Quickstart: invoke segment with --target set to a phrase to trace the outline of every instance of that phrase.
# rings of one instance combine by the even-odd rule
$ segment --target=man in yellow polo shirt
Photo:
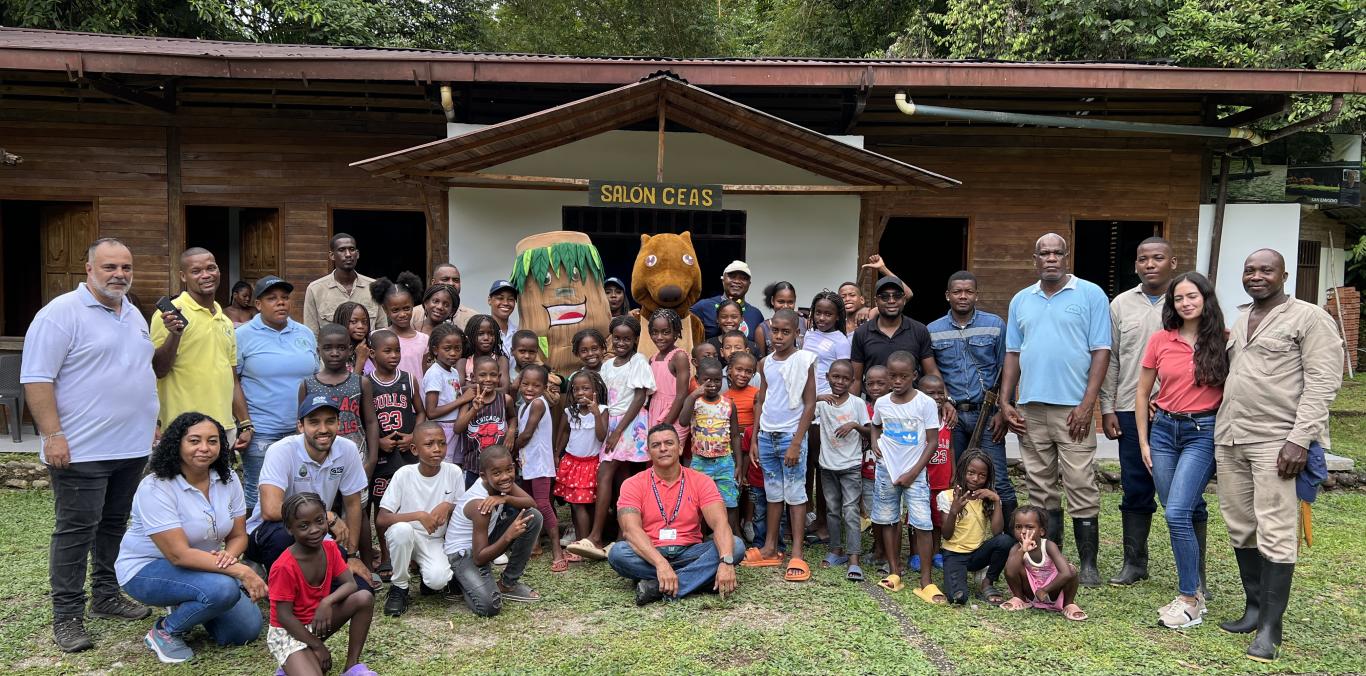
[[[154,347],[153,369],[156,376],[160,401],[159,423],[163,428],[183,412],[196,411],[208,414],[224,426],[233,450],[243,448],[250,442],[253,430],[235,368],[237,361],[234,325],[214,299],[220,279],[220,271],[213,254],[206,249],[195,247],[183,252],[180,258],[180,279],[185,291],[171,301],[183,317],[157,311],[149,324]]]

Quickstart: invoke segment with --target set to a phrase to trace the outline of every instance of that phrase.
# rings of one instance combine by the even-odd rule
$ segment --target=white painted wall
[[[1299,235],[1300,205],[1296,203],[1281,204],[1227,204],[1225,211],[1216,284],[1216,292],[1229,327],[1238,316],[1237,306],[1251,302],[1241,285],[1242,266],[1248,254],[1260,248],[1270,248],[1278,251],[1286,258],[1286,269],[1291,273],[1285,287],[1293,295],[1295,284]],[[1209,258],[1214,210],[1214,205],[1201,205],[1199,215],[1199,232],[1196,269],[1205,274],[1209,273]]]
[[[753,302],[764,283],[785,279],[796,285],[802,305],[824,287],[833,288],[857,270],[860,199],[856,196],[723,196],[723,208],[747,212],[746,259],[754,273]],[[561,206],[587,206],[587,192],[462,188],[449,191],[450,257],[461,269],[463,285],[472,291],[466,305],[482,307],[482,292],[496,279],[509,275],[516,242],[524,236],[562,228]],[[655,132],[613,131],[490,168],[487,172],[562,177],[647,181],[655,179],[657,136]],[[695,133],[667,133],[664,181],[686,183],[832,184],[838,183],[712,137]],[[733,251],[698,251],[699,258],[718,256],[728,261],[738,256]],[[448,135],[455,136],[480,127],[475,125],[449,124]],[[862,137],[834,137],[861,148]]]

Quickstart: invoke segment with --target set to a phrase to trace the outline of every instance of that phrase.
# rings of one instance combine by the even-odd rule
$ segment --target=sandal
[[[864,574],[860,566],[856,564],[848,566],[846,577],[848,581],[857,583],[864,581]]]
[[[905,587],[901,580],[900,576],[895,574],[889,574],[880,581],[877,585],[890,592],[901,592]]]
[[[519,582],[507,588],[500,580],[497,586],[503,600],[516,602],[531,603],[539,601],[541,598],[540,594],[531,589],[527,584]]]
[[[1018,597],[1012,596],[1011,598],[1000,605],[999,608],[1006,611],[1012,612],[1024,610],[1029,607],[1029,603]]]
[[[804,542],[807,545],[829,545],[830,541],[829,536],[821,537],[814,533],[805,535]]]
[[[789,582],[803,582],[809,580],[811,576],[809,565],[803,560],[799,558],[793,558],[788,561],[784,579]]]
[[[1004,599],[1003,594],[992,585],[988,585],[980,589],[979,598],[983,601],[989,604],[999,606]]]
[[[559,573],[566,572],[569,567],[569,563],[565,558],[561,558],[552,561],[550,568],[552,573]]]
[[[1074,621],[1084,621],[1088,619],[1088,615],[1078,606],[1074,603],[1068,604],[1062,609],[1062,614],[1066,619]]]
[[[565,551],[563,554],[563,560],[569,563],[578,563],[583,562],[584,558],[572,552]]]
[[[850,558],[848,555],[836,554],[832,552],[826,555],[822,562],[823,567],[833,567],[845,565],[849,562]]]
[[[591,540],[584,538],[576,542],[567,546],[565,550],[586,559],[598,561],[607,559],[607,552],[597,547]]]
[[[938,605],[947,603],[947,598],[939,588],[932,583],[925,587],[919,587],[914,592],[915,595],[931,605]]]
[[[391,563],[386,561],[380,565],[376,571],[380,577],[381,580],[386,583],[390,581],[393,571]]]
[[[774,567],[782,565],[784,556],[780,553],[776,553],[772,558],[764,558],[759,548],[750,548],[746,550],[744,558],[739,564],[744,567]]]

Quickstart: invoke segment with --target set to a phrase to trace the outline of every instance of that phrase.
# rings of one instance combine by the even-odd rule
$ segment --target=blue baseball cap
[[[490,288],[488,295],[492,296],[504,290],[509,290],[516,294],[518,293],[517,289],[509,280],[503,279],[499,279],[494,282]]]
[[[326,395],[316,395],[306,399],[299,404],[297,418],[301,420],[317,410],[324,408],[331,408],[340,412],[340,403],[337,397]]]
[[[621,279],[616,277],[608,277],[603,283],[603,287],[615,285],[623,290],[623,291],[627,289]]]

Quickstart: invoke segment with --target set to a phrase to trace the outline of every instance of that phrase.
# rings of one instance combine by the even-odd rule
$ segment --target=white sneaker
[[[502,554],[493,560],[493,565],[501,566],[505,566],[509,563],[509,559],[506,554]]]
[[[1158,625],[1172,629],[1182,629],[1202,624],[1203,620],[1202,613],[1204,602],[1197,596],[1195,605],[1190,605],[1179,597],[1166,606],[1158,621]]]
[[[579,539],[574,528],[571,526],[560,539],[561,546],[567,546],[575,542]]]
[[[747,522],[742,525],[742,534],[746,542],[749,543],[753,542],[755,537],[753,522]]]

